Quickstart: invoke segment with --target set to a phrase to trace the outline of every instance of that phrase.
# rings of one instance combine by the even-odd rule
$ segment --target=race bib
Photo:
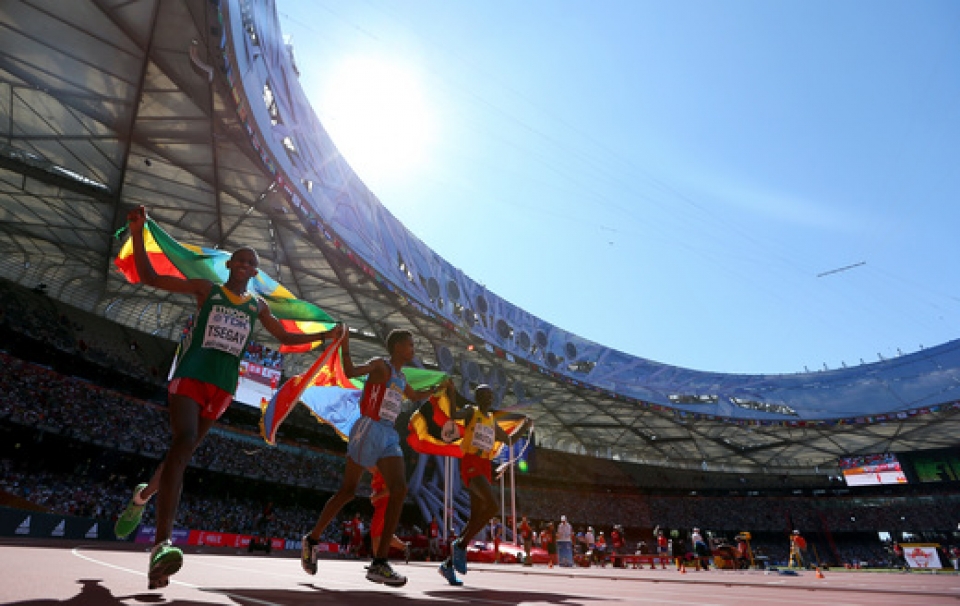
[[[495,430],[493,426],[490,426],[479,423],[477,423],[475,427],[472,442],[472,446],[477,449],[484,451],[489,451],[493,449],[495,441]]]
[[[380,419],[394,422],[399,415],[401,410],[402,396],[399,392],[392,389],[387,389],[381,403],[379,413]]]
[[[229,307],[213,306],[209,314],[203,337],[202,347],[222,351],[231,355],[239,357],[250,333],[251,327],[248,315],[238,310]]]

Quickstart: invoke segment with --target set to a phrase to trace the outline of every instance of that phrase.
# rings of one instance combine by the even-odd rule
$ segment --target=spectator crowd
[[[657,494],[655,472],[630,470],[609,461],[538,451],[539,471],[519,478],[517,490],[518,515],[528,516],[535,529],[545,529],[566,517],[576,528],[578,544],[588,533],[596,541],[603,529],[608,537],[618,526],[626,529],[625,551],[653,551],[657,542],[650,528],[672,529],[672,549],[687,550],[692,528],[705,528],[713,537],[730,539],[744,531],[765,537],[754,546],[772,561],[786,561],[789,533],[800,528],[823,559],[877,563],[889,561],[889,549],[876,537],[879,530],[902,536],[920,532],[951,537],[960,519],[960,494],[836,496]],[[158,462],[168,444],[166,412],[162,389],[155,400],[147,399],[84,376],[76,376],[12,350],[0,351],[0,423],[18,438],[39,440],[48,434],[113,453]],[[344,465],[343,454],[298,441],[267,447],[253,426],[231,422],[229,416],[218,424],[192,457],[191,467],[242,482],[252,479],[272,487],[273,491],[306,490],[327,493],[337,490]],[[73,320],[53,305],[23,303],[23,293],[5,294],[0,303],[0,326],[6,334],[40,343],[69,356],[83,359],[151,385],[161,386],[159,358],[167,352],[146,337],[119,332],[111,339],[83,330],[85,320]],[[67,471],[39,468],[36,461],[22,459],[9,447],[0,461],[0,491],[58,513],[103,519],[115,517],[123,508],[137,479],[119,473],[78,475],[78,469]],[[177,524],[183,527],[226,532],[252,533],[265,502],[260,498],[185,490]],[[315,520],[319,508],[294,501],[277,504],[271,534],[296,541]],[[259,343],[247,358],[272,366],[282,364],[282,356]],[[401,534],[427,524],[411,513],[402,520]],[[339,524],[331,524],[327,541],[339,540]],[[150,525],[152,508],[147,508],[145,523]],[[541,533],[536,531],[533,544],[539,544]]]

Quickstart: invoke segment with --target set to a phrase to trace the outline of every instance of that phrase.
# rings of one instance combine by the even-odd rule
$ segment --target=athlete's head
[[[409,353],[409,359],[413,359],[413,338],[412,334],[409,330],[401,329],[394,329],[387,335],[386,345],[388,353],[393,356],[403,353]],[[409,348],[408,352],[402,349]],[[402,356],[406,358],[408,356]]]
[[[493,403],[494,395],[492,388],[488,385],[482,384],[476,387],[474,391],[475,402],[479,408],[485,412],[488,411]]]
[[[237,274],[242,278],[248,280],[256,276],[258,272],[259,260],[259,255],[255,250],[249,247],[243,247],[238,249],[231,255],[230,259],[226,262],[226,266],[232,275]]]

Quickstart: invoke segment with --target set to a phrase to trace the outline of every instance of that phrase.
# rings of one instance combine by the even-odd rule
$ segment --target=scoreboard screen
[[[899,460],[892,452],[879,454],[845,457],[840,459],[839,464],[842,474],[848,486],[861,486],[895,484],[907,484],[907,479]]]

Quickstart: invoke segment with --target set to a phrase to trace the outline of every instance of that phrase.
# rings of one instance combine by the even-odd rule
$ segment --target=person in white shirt
[[[699,561],[704,570],[708,569],[711,552],[708,546],[704,540],[699,528],[694,528],[691,534],[691,539],[694,555]]]
[[[557,533],[556,537],[559,565],[563,567],[571,567],[574,565],[573,556],[573,545],[572,541],[573,535],[572,525],[567,521],[567,517],[562,514],[561,520],[557,528]]]
[[[596,554],[595,553],[595,543],[596,537],[595,532],[593,526],[589,527],[584,535],[584,539],[586,550],[586,554],[589,560],[592,562]]]

